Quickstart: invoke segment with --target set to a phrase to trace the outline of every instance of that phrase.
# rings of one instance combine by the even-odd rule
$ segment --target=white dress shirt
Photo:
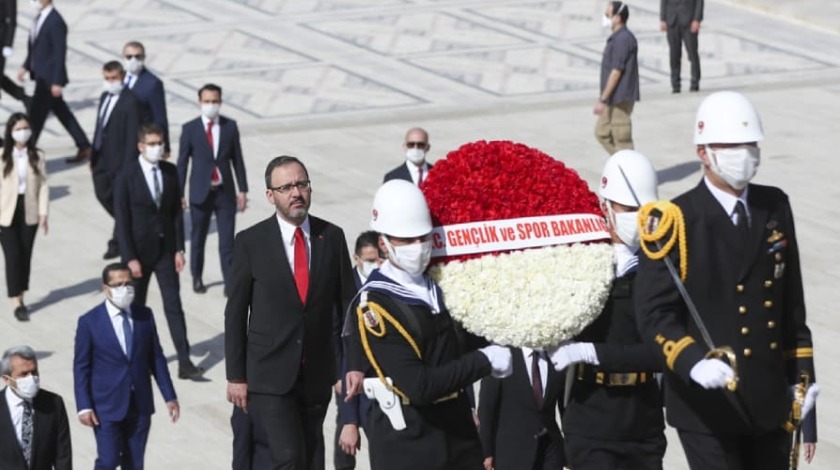
[[[51,13],[54,8],[52,4],[46,6],[42,9],[38,18],[37,24],[34,25],[34,29],[31,33],[31,41],[34,43],[40,31],[47,16]]]
[[[127,354],[126,345],[126,341],[123,328],[123,318],[121,314],[122,311],[119,309],[108,300],[105,301],[106,309],[110,318],[112,326],[116,335],[117,339],[124,354]],[[132,331],[134,326],[130,308],[126,310],[127,317]]]
[[[125,85],[128,89],[132,89],[135,84],[137,79],[137,75],[126,72]]]
[[[26,147],[20,149],[15,146],[13,148],[13,154],[16,160],[16,163],[19,181],[18,190],[19,195],[25,194],[26,188],[26,179],[29,166],[29,160]]]
[[[408,161],[406,161],[405,164],[408,170],[414,184],[417,185],[419,184],[418,179],[420,176],[419,171],[419,167]],[[422,165],[423,170],[421,182],[426,180],[430,167],[428,163],[424,162]]]
[[[634,252],[628,246],[623,243],[614,243],[613,245],[615,260],[615,276],[620,277],[636,269],[638,265],[638,250]]]
[[[104,130],[105,125],[106,126],[112,112],[119,98],[120,94],[110,94],[106,96],[101,106],[99,115],[101,119],[102,124],[101,125]]]
[[[544,352],[539,355],[539,372],[541,380],[543,398],[545,395],[545,391],[547,384],[548,363]],[[532,363],[533,359],[531,355],[534,350],[526,347],[521,348],[523,355],[529,381],[529,385],[533,383],[533,378]]]
[[[23,445],[22,440],[22,420],[24,408],[23,403],[25,401],[12,391],[11,387],[7,386],[5,391],[7,404],[18,443],[21,447]],[[33,425],[34,423],[34,415],[33,417]]]
[[[709,181],[708,177],[704,177],[704,181],[707,187],[716,200],[718,201],[735,226],[739,224],[737,213],[735,210],[737,203],[740,200],[743,204],[749,220],[749,207],[747,203],[748,189],[748,185],[744,190],[739,197],[734,196],[716,187]]]
[[[153,201],[155,198],[154,181],[153,177],[157,179],[159,185],[161,198],[163,194],[163,184],[161,172],[158,164],[152,164],[140,155],[138,158],[146,183]],[[156,172],[152,170],[156,168]]]
[[[284,220],[278,215],[276,215],[286,253],[291,271],[294,275],[295,250],[294,247],[295,243],[294,236],[297,227]],[[301,225],[305,240],[309,265],[311,268],[311,234],[309,217],[307,217]]]

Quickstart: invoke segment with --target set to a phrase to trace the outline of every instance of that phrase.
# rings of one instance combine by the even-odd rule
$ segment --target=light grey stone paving
[[[205,82],[213,81],[225,88],[223,113],[239,121],[251,189],[249,209],[236,220],[240,230],[272,214],[262,192],[261,176],[268,158],[281,154],[297,155],[307,163],[313,180],[313,212],[342,226],[350,240],[366,228],[371,199],[385,171],[402,162],[400,141],[406,129],[419,124],[430,131],[433,161],[464,143],[479,139],[510,139],[538,148],[576,168],[587,181],[596,182],[605,155],[592,136],[600,57],[605,38],[599,27],[604,2],[588,0],[539,1],[461,0],[55,0],[70,27],[68,98],[85,130],[92,134],[103,62],[115,58],[125,40],[137,39],[147,44],[148,66],[165,79],[174,151],[182,123],[196,116],[195,90]],[[840,102],[840,24],[836,2],[709,0],[700,38],[703,94],[670,95],[666,40],[658,30],[658,0],[633,0],[629,27],[639,37],[642,98],[633,115],[636,148],[651,157],[661,172],[661,197],[672,197],[697,183],[700,170],[690,142],[694,111],[704,93],[731,87],[749,94],[762,114],[767,135],[757,182],[779,185],[790,194],[797,219],[810,324],[814,333],[819,383],[820,442],[814,464],[800,468],[831,469],[840,458],[840,373],[836,371],[840,334],[833,297],[840,274],[836,232],[840,226],[835,110]],[[34,311],[30,324],[16,323],[9,309],[0,307],[0,347],[29,342],[41,353],[42,385],[63,395],[71,410],[75,408],[72,385],[73,336],[77,317],[100,301],[98,277],[111,222],[94,198],[88,168],[66,166],[62,158],[73,153],[72,141],[52,117],[40,142],[47,152],[52,198],[49,235],[37,237],[28,303]],[[224,400],[223,300],[215,234],[208,239],[205,281],[212,286],[203,297],[192,293],[189,274],[182,276],[182,294],[195,361],[208,368],[209,383],[175,382],[184,413],[180,422],[172,426],[161,412],[154,417],[147,455],[148,469],[221,469],[230,467],[229,405]],[[71,417],[75,466],[90,468],[95,456],[94,434]],[[22,60],[31,13],[21,7],[15,54],[6,66],[10,77]],[[158,315],[164,351],[175,360],[157,288],[151,288],[149,302]],[[665,469],[687,469],[677,437],[670,432]],[[3,98],[1,116],[20,109],[19,103]],[[331,409],[325,433],[331,437],[334,415]]]

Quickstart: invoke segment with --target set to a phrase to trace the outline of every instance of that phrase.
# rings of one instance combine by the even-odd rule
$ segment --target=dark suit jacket
[[[170,144],[164,86],[162,81],[154,74],[144,67],[137,76],[131,90],[137,97],[140,109],[140,123],[145,124],[153,122],[162,128],[164,136],[165,151],[170,151]]]
[[[102,107],[108,93],[102,93],[99,101],[94,138],[96,143],[98,133],[102,133],[102,147],[92,154],[91,166],[95,173],[104,172],[115,176],[126,163],[138,155],[137,143],[140,112],[139,102],[131,90],[124,88],[121,92],[117,101],[104,127],[100,127]]]
[[[0,466],[5,470],[72,470],[72,453],[70,432],[68,419],[63,399],[58,395],[43,389],[42,388],[33,400],[33,420],[32,463],[30,467],[26,466],[23,453],[18,443],[8,408],[5,389],[0,392]]]
[[[238,233],[235,241],[228,302],[225,311],[225,336],[226,374],[229,381],[247,381],[249,392],[272,394],[287,394],[302,376],[303,389],[309,400],[329,402],[332,386],[338,378],[332,344],[333,309],[344,312],[355,293],[352,271],[344,233],[339,227],[316,217],[309,216],[311,231],[310,281],[306,305],[299,299],[292,271],[289,265],[276,215]]]
[[[44,81],[49,85],[57,85],[64,86],[69,82],[66,67],[67,37],[68,30],[67,26],[57,9],[53,8],[44,21],[34,42],[29,41],[28,53],[23,64],[23,68],[30,71],[31,78]]]
[[[231,168],[235,172],[237,185],[240,192],[247,192],[248,188],[238,129],[235,121],[220,115],[219,120],[219,138],[218,153],[215,158],[209,144],[202,119],[199,117],[183,125],[180,141],[178,164],[178,170],[181,186],[182,196],[186,184],[189,160],[193,159],[193,168],[189,183],[190,188],[189,199],[191,203],[199,204],[205,201],[210,191],[213,168],[218,166],[223,182],[222,190],[226,198],[234,199],[236,195],[236,189]]]
[[[541,408],[537,407],[522,351],[518,348],[510,348],[512,354],[513,374],[505,379],[487,377],[481,380],[478,412],[480,423],[479,432],[485,457],[494,457],[495,470],[516,470],[531,469],[537,457],[538,441],[535,437],[545,432],[554,444],[553,451],[561,453],[558,457],[561,463],[565,462],[563,455],[564,442],[556,417],[556,412],[561,406],[560,400],[564,387],[564,378],[549,362],[543,404]]]
[[[815,382],[811,334],[807,327],[799,255],[792,214],[787,196],[778,188],[749,184],[747,206],[750,214],[750,233],[746,246],[739,240],[737,228],[702,180],[699,185],[672,201],[683,211],[687,235],[688,272],[685,286],[706,326],[715,345],[732,347],[736,355],[740,379],[736,393],[723,390],[705,390],[690,379],[690,369],[704,357],[708,349],[687,310],[664,263],[641,256],[634,299],[642,337],[665,363],[665,397],[668,422],[674,427],[695,432],[731,434],[751,434],[778,429],[787,418],[791,407],[787,395],[789,386],[798,382],[800,371],[806,371]],[[670,255],[675,265],[679,267],[678,250],[673,250]]]
[[[173,164],[164,161],[158,162],[163,184],[160,209],[156,206],[153,196],[147,184],[139,161],[135,158],[127,164],[118,177],[114,191],[116,228],[121,255],[124,262],[137,258],[143,266],[153,266],[161,256],[168,256],[184,250],[184,231],[183,212],[179,195],[177,172]]]
[[[16,30],[17,4],[17,0],[2,0],[0,3],[0,46],[11,47],[13,46],[15,31]]]
[[[391,180],[398,179],[405,180],[413,183],[413,181],[410,173],[404,161],[402,164],[395,168],[390,171],[384,176],[383,183]],[[424,167],[424,171],[427,172],[432,168],[432,164],[427,162]]]
[[[131,307],[133,321],[132,344],[132,353],[130,358],[126,356],[120,346],[105,305],[103,302],[79,318],[75,341],[74,368],[75,397],[78,411],[92,408],[100,421],[120,421],[127,415],[131,393],[133,394],[138,414],[151,415],[154,411],[154,402],[151,385],[153,375],[165,401],[169,402],[177,399],[164,356],[160,345],[152,311],[146,307],[137,304]]]
[[[670,28],[678,24],[682,26],[688,26],[693,21],[703,21],[704,0],[660,0],[660,20],[666,22]]]

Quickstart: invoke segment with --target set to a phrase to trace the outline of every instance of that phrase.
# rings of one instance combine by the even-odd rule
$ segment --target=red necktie
[[[297,227],[294,234],[294,275],[295,281],[301,302],[305,305],[309,286],[309,270],[306,243],[302,229]]]
[[[538,408],[541,409],[543,404],[543,389],[540,369],[539,364],[539,351],[532,351],[532,365],[531,369],[533,394]]]
[[[206,135],[209,145],[211,152],[215,158],[214,142],[212,130],[213,126],[213,122],[211,119],[207,124]],[[211,175],[211,184],[214,186],[218,185],[221,181],[220,174],[217,166],[214,166],[213,171]]]

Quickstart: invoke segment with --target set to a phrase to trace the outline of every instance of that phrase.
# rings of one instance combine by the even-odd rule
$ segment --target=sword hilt
[[[736,355],[731,347],[727,346],[723,346],[712,349],[704,356],[708,359],[712,358],[717,359],[726,359],[733,371],[733,378],[727,381],[726,387],[728,390],[733,392],[737,390],[739,378]]]

